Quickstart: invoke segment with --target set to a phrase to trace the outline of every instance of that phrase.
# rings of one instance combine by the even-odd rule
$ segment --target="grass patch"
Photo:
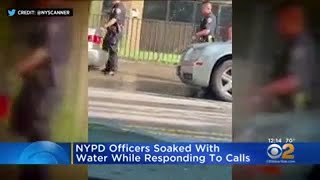
[[[172,53],[164,53],[152,51],[140,50],[135,50],[134,48],[130,49],[131,48],[126,46],[130,46],[130,43],[128,44],[126,36],[124,36],[121,41],[120,44],[119,51],[119,55],[121,58],[138,61],[151,62],[165,64],[175,65],[179,63],[181,55],[180,54]]]
[[[166,64],[174,64],[172,65],[179,63],[180,59],[180,55],[172,53],[163,53],[148,51],[138,51],[140,50],[135,51],[131,51],[124,49],[120,49],[119,56],[125,58],[127,58],[133,60],[149,62],[156,62]]]

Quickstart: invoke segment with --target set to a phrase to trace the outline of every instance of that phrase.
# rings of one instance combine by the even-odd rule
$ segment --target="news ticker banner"
[[[274,164],[320,164],[320,143],[305,143],[283,144],[259,143],[162,143],[158,144],[144,143],[57,143],[46,141],[41,141],[33,143],[0,143],[0,164],[205,164],[220,165],[249,164],[253,165]]]
[[[7,16],[13,17],[14,16],[36,16],[40,17],[45,16],[73,16],[73,9],[68,8],[52,9],[42,9],[44,8],[38,9],[40,8],[34,9],[18,9],[10,8],[12,9],[7,9]]]

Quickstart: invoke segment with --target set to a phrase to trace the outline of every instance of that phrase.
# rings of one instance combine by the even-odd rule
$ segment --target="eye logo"
[[[280,158],[282,154],[282,150],[281,146],[280,146],[277,144],[272,144],[268,146],[267,152],[268,156],[272,159],[276,159]]]
[[[294,158],[294,154],[293,156],[294,150],[295,148],[293,144],[285,144],[282,146],[281,146],[277,144],[270,144],[267,149],[267,153],[268,157],[274,160],[280,158],[284,160],[293,160]]]
[[[67,154],[63,148],[57,144],[52,142],[46,141],[40,141],[31,144],[26,148],[23,151],[19,158],[19,164],[69,164],[69,160],[70,160]]]

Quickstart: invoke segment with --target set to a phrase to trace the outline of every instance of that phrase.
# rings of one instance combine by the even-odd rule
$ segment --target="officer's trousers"
[[[109,32],[104,39],[103,46],[103,50],[107,51],[109,56],[108,60],[106,64],[106,70],[109,71],[114,71],[114,72],[118,70],[118,49],[119,43],[121,39],[122,35],[121,33],[117,33]]]
[[[13,106],[13,110],[11,120],[11,128],[20,135],[26,138],[28,142],[42,141],[46,141],[50,140],[50,121],[53,109],[58,101],[53,100],[58,96],[55,96],[56,93],[55,88],[51,87],[45,88],[41,88],[37,87],[36,83],[29,82],[25,82],[21,89],[21,91],[15,102]],[[36,180],[47,180],[49,177],[49,170],[47,166],[43,165],[21,165],[20,180],[25,180],[29,179]]]

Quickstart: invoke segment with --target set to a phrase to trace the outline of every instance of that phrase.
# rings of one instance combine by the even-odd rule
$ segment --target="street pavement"
[[[124,61],[119,61],[119,73],[112,77],[108,76],[104,76],[98,71],[93,71],[89,72],[89,87],[95,87],[108,88],[129,91],[139,91],[170,95],[173,96],[193,96],[193,92],[191,92],[192,89],[185,86],[176,75],[176,71],[175,66],[136,62]]]
[[[224,102],[199,98],[192,98],[194,89],[190,89],[182,83],[176,75],[175,66],[161,65],[157,64],[125,61],[119,61],[119,72],[114,76],[104,76],[98,71],[93,71],[89,72],[88,106],[90,123],[102,123],[106,125],[146,134],[159,138],[164,136],[166,140],[178,141],[181,140],[202,140],[227,141],[231,140],[232,112],[232,104]]]
[[[193,92],[180,82],[180,80],[175,76],[175,66],[163,66],[155,64],[139,63],[120,61],[120,72],[113,76],[103,76],[99,71],[93,71],[89,72],[88,104],[89,128],[89,141],[94,142],[145,142],[154,143],[158,142],[205,141],[231,141],[231,135],[232,119],[231,121],[232,104],[224,102],[204,99],[200,98],[193,98]],[[193,165],[146,165],[142,166],[130,165],[102,165],[100,166],[89,166],[89,176],[94,177],[111,180],[139,179],[144,180],[174,180],[178,179],[193,180],[231,179],[231,166]]]
[[[89,87],[88,92],[88,114],[91,123],[102,123],[108,126],[113,126],[132,131],[137,131],[158,137],[171,136],[172,138],[185,140],[185,139],[225,141],[231,140],[231,104],[222,102],[190,98],[177,97],[143,92],[130,92],[111,89]]]
[[[168,142],[209,141],[213,142],[218,141],[231,141],[231,104],[222,102],[207,100],[165,95],[143,92],[133,92],[113,89],[89,87],[88,94],[89,132],[89,142],[129,142],[152,143]],[[206,180],[219,179],[224,180],[231,179],[231,166],[193,165],[146,165],[142,166],[132,165],[103,165],[99,166],[89,166],[88,171],[89,176],[106,180],[125,180],[129,179],[152,180],[174,180],[178,179],[189,180]]]

